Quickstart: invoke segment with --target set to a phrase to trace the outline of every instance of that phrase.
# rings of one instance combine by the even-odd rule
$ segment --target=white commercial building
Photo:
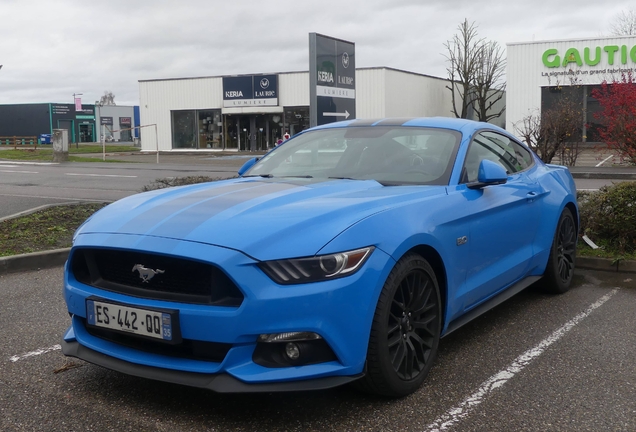
[[[252,149],[263,150],[271,147],[287,132],[292,135],[309,127],[309,110],[310,102],[309,71],[268,74],[149,80],[140,80],[140,117],[143,130],[142,151],[179,151],[196,149],[239,150]],[[355,75],[356,118],[364,119],[395,117],[441,116],[453,118],[451,96],[445,79],[383,67],[357,69]],[[250,90],[252,96],[246,96]]]
[[[581,120],[581,134],[573,139],[583,142],[594,142],[599,140],[596,131],[599,122],[593,117],[599,108],[598,103],[592,96],[593,89],[598,88],[605,79],[609,84],[615,79],[621,80],[621,74],[634,73],[636,66],[636,36],[562,40],[524,43],[509,43],[507,49],[506,129],[515,134],[515,128],[525,117],[546,110],[561,96],[566,95],[579,102],[583,113]]]

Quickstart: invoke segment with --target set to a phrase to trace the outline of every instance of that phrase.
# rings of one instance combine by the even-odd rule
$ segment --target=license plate
[[[138,308],[114,303],[86,299],[87,315],[87,323],[92,326],[110,329],[127,333],[168,341],[172,341],[174,336],[173,330],[174,318],[177,313]]]

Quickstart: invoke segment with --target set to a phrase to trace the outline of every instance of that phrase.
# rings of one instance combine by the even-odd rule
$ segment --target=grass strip
[[[34,213],[0,222],[0,257],[70,247],[72,243],[73,232],[90,216],[108,203],[79,203],[81,204],[56,206],[41,210]]]

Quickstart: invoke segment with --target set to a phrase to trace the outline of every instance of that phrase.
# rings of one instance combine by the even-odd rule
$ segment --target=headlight
[[[351,251],[312,257],[261,262],[259,266],[271,279],[280,284],[292,284],[313,282],[327,280],[345,276],[355,273],[364,263],[374,249],[374,247],[367,247]]]

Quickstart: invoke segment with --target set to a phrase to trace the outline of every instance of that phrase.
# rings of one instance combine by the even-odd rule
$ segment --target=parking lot
[[[636,367],[633,360],[636,347],[636,285],[629,274],[577,271],[577,286],[563,296],[548,296],[530,288],[442,340],[438,361],[421,390],[399,401],[370,397],[347,387],[309,393],[225,395],[127,376],[62,356],[58,343],[69,321],[61,295],[62,267],[0,277],[0,322],[4,337],[0,339],[0,431],[87,431],[192,430],[196,431],[257,430],[426,431],[439,430],[464,431],[554,430],[563,431],[636,430]]]

